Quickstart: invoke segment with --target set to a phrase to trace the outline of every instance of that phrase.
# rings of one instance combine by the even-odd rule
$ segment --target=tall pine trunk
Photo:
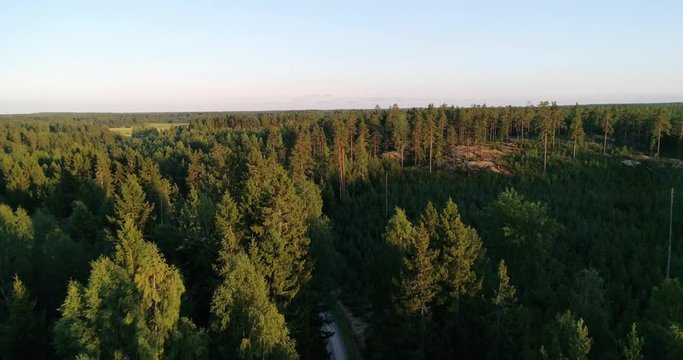
[[[661,131],[658,132],[657,141],[657,156],[655,157],[659,158],[660,152],[661,135]]]
[[[544,159],[543,174],[544,176],[546,172],[547,162],[547,154],[548,140],[548,136],[547,131],[544,131]]]
[[[406,147],[402,144],[400,147],[400,152],[401,164],[401,168],[405,167],[404,166],[404,147]]]

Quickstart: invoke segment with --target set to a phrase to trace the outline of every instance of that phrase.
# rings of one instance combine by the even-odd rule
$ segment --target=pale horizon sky
[[[683,2],[677,1],[467,1],[353,1],[213,1],[209,0],[181,1],[14,1],[0,0],[0,113],[63,112],[137,112],[283,110],[387,107],[396,102],[401,108],[445,103],[461,106],[485,103],[489,105],[521,105],[556,99],[560,104],[586,103],[683,102]]]

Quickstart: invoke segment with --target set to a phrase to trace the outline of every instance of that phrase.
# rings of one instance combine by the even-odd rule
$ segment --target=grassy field
[[[160,131],[168,130],[174,127],[183,126],[188,126],[188,123],[148,123],[141,126],[136,126],[136,128],[155,128]],[[110,128],[110,131],[117,133],[125,137],[132,137],[133,127],[118,127],[116,128]]]

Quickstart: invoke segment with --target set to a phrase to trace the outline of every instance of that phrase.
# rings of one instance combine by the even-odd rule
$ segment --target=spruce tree
[[[425,340],[428,327],[431,304],[437,292],[437,271],[435,263],[438,253],[430,248],[429,234],[424,227],[420,226],[415,232],[403,260],[403,270],[397,283],[399,288],[398,305],[402,312],[410,318],[417,318],[419,341],[417,351],[419,358],[425,358]]]
[[[394,216],[389,220],[384,233],[385,240],[399,250],[404,251],[409,248],[410,245],[413,240],[415,230],[402,209],[396,207]]]
[[[249,164],[249,176],[246,182],[241,204],[244,216],[243,220],[247,226],[246,236],[249,243],[248,252],[257,269],[264,275],[269,286],[270,293],[278,299],[278,303],[288,303],[310,278],[311,269],[308,260],[308,247],[310,240],[307,235],[307,223],[305,206],[296,192],[294,185],[282,167],[278,165],[265,167],[256,154],[254,161]]]
[[[224,256],[227,254],[231,255],[235,254],[244,249],[244,244],[240,242],[239,231],[240,214],[236,203],[228,192],[226,192],[216,207],[215,224],[219,247],[221,250],[218,255]]]
[[[519,329],[524,325],[520,324],[519,307],[517,303],[516,288],[512,284],[508,275],[505,260],[500,260],[497,273],[498,281],[498,286],[491,301],[492,309],[488,318],[489,324],[489,331],[490,347],[488,353],[490,358],[496,359],[504,357],[508,358],[512,358],[518,348],[523,347],[518,343],[522,340],[518,338]]]
[[[310,134],[305,128],[297,132],[297,137],[290,158],[290,170],[292,179],[295,181],[313,177],[314,161],[312,153],[312,146]]]
[[[7,359],[34,358],[45,358],[48,353],[47,327],[45,321],[45,315],[43,312],[37,313],[35,307],[35,301],[32,300],[24,284],[16,275],[13,281],[12,291],[7,303],[7,318],[0,322],[0,357]]]
[[[242,359],[294,359],[298,358],[283,315],[279,313],[277,306],[270,299],[268,285],[260,272],[245,253],[239,253],[231,256],[227,254],[220,257],[227,260],[220,265],[219,270],[220,275],[223,280],[214,293],[211,306],[212,319],[211,323],[212,339],[217,355],[226,358],[236,357]]]
[[[154,206],[149,204],[146,200],[146,196],[135,175],[128,175],[125,182],[121,184],[120,190],[116,194],[114,198],[114,208],[115,214],[112,219],[119,227],[129,221],[139,229],[144,229],[148,221],[153,210]]]
[[[132,219],[127,219],[118,233],[113,258],[103,257],[92,263],[90,278],[86,287],[74,281],[69,285],[68,294],[60,310],[62,316],[55,325],[55,344],[59,355],[66,358],[84,357],[107,358],[130,358],[159,359],[165,357],[165,351],[175,345],[167,342],[176,331],[189,331],[189,327],[178,328],[180,319],[180,299],[185,290],[179,271],[174,267],[167,265],[155,245],[145,242]],[[201,335],[186,334],[183,338],[202,339]]]
[[[461,297],[471,297],[475,295],[481,290],[482,278],[476,274],[476,270],[478,263],[484,256],[483,244],[475,229],[466,225],[461,221],[458,209],[450,197],[440,217],[441,224],[440,231],[441,242],[443,246],[439,262],[441,266],[440,275],[449,303],[456,305]]]

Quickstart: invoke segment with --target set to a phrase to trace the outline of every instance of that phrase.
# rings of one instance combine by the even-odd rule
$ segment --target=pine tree
[[[432,166],[434,147],[434,143],[436,135],[437,128],[436,127],[436,112],[435,108],[433,104],[429,104],[426,113],[425,123],[427,128],[428,139],[429,147],[429,172],[432,173]]]
[[[109,158],[105,155],[97,153],[95,160],[95,180],[98,185],[105,191],[105,194],[110,195],[111,193],[111,187],[113,179],[111,173],[111,162]]]
[[[382,131],[383,133],[382,124],[383,112],[379,105],[376,105],[371,114],[369,118],[369,122],[370,134],[369,142],[371,150],[372,157],[377,158],[381,149],[380,148],[382,144],[383,136]]]
[[[548,139],[553,123],[552,114],[547,101],[543,101],[539,104],[538,109],[539,117],[537,127],[543,142],[544,150],[543,169],[543,173],[545,176],[547,165]]]
[[[556,132],[564,127],[564,120],[565,116],[563,108],[559,107],[555,101],[552,101],[550,111],[552,120],[552,148],[556,148],[555,147]]]
[[[445,144],[444,133],[446,129],[448,120],[446,113],[446,104],[442,104],[439,108],[437,117],[436,122],[435,130],[434,147],[434,155],[437,166],[441,164],[443,160]]]
[[[612,121],[612,115],[611,111],[607,110],[606,110],[603,115],[603,127],[604,135],[603,150],[603,154],[606,154],[607,144],[609,135],[613,132]]]
[[[415,167],[423,161],[425,156],[424,145],[424,131],[425,123],[423,114],[421,109],[413,109],[414,114],[413,119],[413,126],[411,136]]]
[[[653,128],[653,138],[655,138],[657,143],[657,149],[656,156],[659,157],[660,151],[661,139],[662,135],[668,135],[671,130],[671,125],[670,116],[668,112],[662,109],[658,115],[655,121]]]
[[[408,136],[409,128],[407,120],[407,116],[405,112],[401,111],[398,105],[394,104],[388,111],[387,119],[387,123],[390,128],[392,141],[394,149],[399,152],[402,168],[404,164],[404,154],[406,145],[408,141]]]
[[[348,142],[349,134],[344,118],[336,117],[333,123],[333,133],[334,155],[336,160],[339,189],[339,195],[342,199],[345,191],[347,167],[346,165],[347,159]]]
[[[368,180],[369,155],[367,145],[368,129],[364,121],[361,121],[358,128],[358,135],[356,139],[355,150],[355,156],[352,169],[352,176],[354,180],[359,180],[364,182]]]
[[[513,122],[513,111],[512,107],[508,105],[503,111],[500,117],[500,139],[504,141],[509,142],[509,136],[512,128]]]
[[[573,150],[573,159],[576,159],[576,152],[577,146],[580,146],[583,142],[585,134],[584,132],[583,125],[581,110],[577,103],[574,109],[574,113],[570,127],[571,138],[573,145],[572,152]]]

